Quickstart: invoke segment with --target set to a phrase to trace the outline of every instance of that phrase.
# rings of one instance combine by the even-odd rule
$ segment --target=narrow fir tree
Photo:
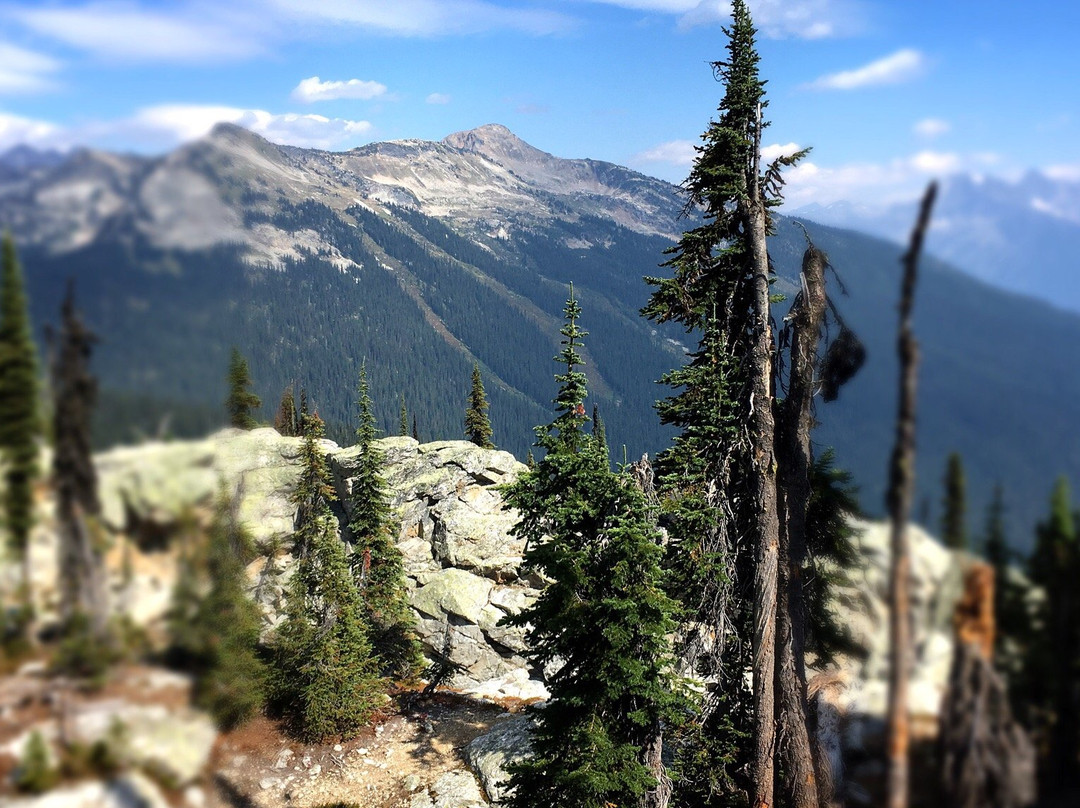
[[[966,479],[961,457],[954,452],[949,455],[944,481],[944,489],[942,527],[942,539],[945,546],[955,550],[968,550],[968,541],[966,525]]]
[[[250,535],[238,519],[236,498],[221,491],[209,531],[206,566],[210,585],[208,594],[200,603],[194,618],[196,634],[204,638],[194,686],[194,702],[213,715],[220,728],[229,729],[244,723],[261,709],[264,701],[266,670],[258,652],[261,623],[261,610],[248,595],[246,567],[254,555],[254,546]]]
[[[357,446],[360,450],[352,478],[350,534],[352,538],[351,569],[361,597],[373,647],[381,661],[383,673],[401,680],[412,679],[420,669],[421,657],[413,626],[412,612],[408,604],[403,557],[395,542],[385,482],[381,475],[386,459],[376,443],[377,433],[364,363],[361,367],[358,391],[358,409]]]
[[[608,452],[608,448],[605,425],[599,413],[598,405],[594,403],[592,413],[592,433],[606,454]]]
[[[419,443],[420,441],[417,423],[417,419],[415,413],[412,417],[412,426],[411,437]]]
[[[527,450],[526,464],[529,469],[533,469],[535,466],[535,459],[531,448]]]
[[[1043,728],[1048,739],[1046,756],[1042,766],[1040,795],[1049,805],[1066,795],[1073,795],[1080,786],[1080,773],[1076,764],[1080,745],[1080,694],[1076,686],[1076,673],[1080,663],[1080,596],[1076,584],[1080,571],[1080,551],[1068,483],[1063,477],[1056,483],[1051,499],[1049,517],[1038,526],[1036,545],[1031,564],[1031,575],[1034,582],[1044,588],[1045,596],[1037,620],[1037,636],[1028,657],[1030,672],[1025,678],[1034,691],[1028,695],[1034,703],[1040,705]]]
[[[1024,671],[1023,660],[1029,655],[1027,650],[1032,638],[1029,611],[1026,604],[1028,598],[1027,585],[1011,572],[1015,554],[1010,550],[1005,518],[1006,510],[1002,486],[995,485],[991,501],[987,508],[983,544],[985,558],[994,570],[995,666],[1005,677],[1017,714],[1024,712],[1028,688],[1023,684]]]
[[[351,738],[365,725],[378,705],[383,686],[365,628],[361,599],[349,570],[344,547],[337,534],[337,522],[329,507],[334,495],[324,457],[317,442],[323,436],[322,424],[317,415],[309,416],[304,428],[301,481],[294,499],[298,509],[297,524],[293,540],[298,564],[289,585],[284,620],[275,640],[274,698],[293,734],[307,741],[319,741],[334,737]]]
[[[283,392],[275,418],[274,425],[278,432],[283,436],[292,437],[298,436],[299,432],[297,423],[296,404],[291,383]]]
[[[578,352],[584,332],[576,325],[581,310],[573,297],[567,302],[561,361],[566,371],[558,375],[557,417],[550,426],[537,428],[538,443],[547,455],[505,490],[506,501],[522,515],[513,533],[527,541],[526,564],[552,581],[533,605],[508,621],[528,628],[531,661],[537,666],[562,665],[548,680],[552,699],[537,713],[531,757],[513,768],[511,806],[537,808],[572,805],[576,808],[603,808],[614,805],[665,806],[670,789],[660,761],[661,727],[674,721],[681,705],[668,636],[673,628],[674,603],[662,592],[659,540],[641,493],[623,476],[612,473],[596,438],[584,432],[586,384]]]
[[[103,541],[98,534],[97,518],[100,512],[96,473],[91,452],[91,429],[92,413],[97,397],[97,383],[89,369],[89,362],[96,337],[83,323],[75,308],[73,283],[69,285],[62,309],[61,326],[55,349],[56,358],[53,370],[54,414],[53,432],[54,440],[53,473],[60,544],[60,610],[62,618],[73,625],[89,622],[94,640],[104,642],[108,613]]]
[[[34,484],[40,473],[38,456],[43,427],[40,410],[37,356],[33,340],[23,276],[12,237],[5,234],[2,245],[2,266],[0,270],[0,450],[5,464],[4,516],[9,546],[22,562],[22,596],[24,608],[28,610],[33,602],[28,545],[30,532],[33,525]]]
[[[492,441],[492,431],[487,412],[489,408],[478,363],[474,362],[471,380],[471,387],[467,402],[464,423],[465,435],[472,442],[483,449],[494,449],[496,445]]]
[[[399,433],[400,436],[409,436],[409,422],[408,413],[406,405],[404,392],[402,393],[400,399],[400,410]]]
[[[307,422],[310,414],[309,410],[307,393],[305,387],[301,387],[299,408],[298,408],[296,421],[297,435],[302,437],[304,434],[304,426]]]
[[[258,424],[251,412],[261,406],[261,400],[250,389],[252,382],[247,361],[235,346],[231,353],[228,375],[229,393],[226,403],[230,426],[247,430],[255,428]]]

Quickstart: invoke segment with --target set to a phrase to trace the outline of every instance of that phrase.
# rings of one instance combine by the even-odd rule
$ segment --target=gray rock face
[[[509,780],[507,765],[526,759],[531,749],[530,735],[532,720],[526,715],[514,715],[506,718],[492,731],[475,739],[464,750],[465,759],[481,781],[488,800],[494,804],[500,804],[508,795],[507,785]]]

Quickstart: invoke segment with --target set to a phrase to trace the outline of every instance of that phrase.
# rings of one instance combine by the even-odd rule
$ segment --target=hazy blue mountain
[[[74,275],[86,317],[103,337],[95,363],[105,387],[98,440],[109,442],[155,432],[190,434],[221,421],[229,349],[235,344],[248,358],[269,420],[285,385],[303,386],[338,440],[350,437],[358,367],[365,358],[381,425],[394,432],[402,393],[424,439],[459,438],[473,361],[483,369],[497,444],[524,457],[535,425],[549,421],[562,304],[571,281],[584,307],[591,391],[606,423],[615,461],[664,448],[670,436],[657,423],[651,404],[666,392],[653,381],[684,358],[683,333],[656,328],[637,315],[650,293],[641,276],[654,273],[682,227],[682,200],[674,186],[609,163],[555,158],[524,143],[503,127],[491,125],[433,142],[412,140],[373,144],[341,154],[277,146],[232,125],[157,159],[81,150],[0,188],[0,224],[16,232],[27,271],[35,322],[54,321],[65,280]],[[936,261],[927,261],[919,291],[916,322],[923,349],[920,408],[919,497],[937,508],[946,455],[959,450],[967,461],[976,525],[993,483],[1002,481],[1009,496],[1018,544],[1025,544],[1057,473],[1080,477],[1080,434],[1073,423],[1080,378],[1072,370],[1073,347],[1080,339],[1080,317],[994,288]],[[850,293],[836,304],[868,346],[869,365],[833,405],[818,404],[818,445],[835,445],[841,463],[856,473],[866,510],[879,514],[895,409],[895,304],[899,281],[899,247],[869,236],[812,224],[811,235],[825,249]],[[805,241],[801,229],[781,218],[772,245],[780,292],[793,293]]]
[[[1026,294],[1073,311],[1080,311],[1080,181],[1053,179],[1039,172],[1030,172],[1015,182],[988,177],[955,175],[943,182],[927,247],[933,254],[981,279],[1008,290]],[[898,242],[906,240],[915,214],[915,203],[893,205],[882,210],[840,202],[829,206],[809,205],[795,210],[792,214],[822,223],[860,230]]]

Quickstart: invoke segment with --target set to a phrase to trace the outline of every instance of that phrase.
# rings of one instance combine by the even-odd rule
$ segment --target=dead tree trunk
[[[777,612],[777,725],[781,765],[784,775],[782,790],[786,804],[794,808],[816,808],[825,797],[820,796],[813,750],[808,729],[804,657],[805,641],[805,613],[802,572],[807,550],[805,527],[810,494],[812,406],[817,351],[826,304],[825,287],[826,256],[811,245],[804,254],[802,276],[803,290],[794,302],[790,315],[790,358],[787,394],[780,408],[776,429],[778,476],[777,494],[779,502],[779,578]]]
[[[886,740],[887,778],[887,808],[907,808],[909,800],[909,750],[908,682],[911,653],[910,604],[910,554],[906,531],[914,489],[916,392],[919,351],[912,327],[912,313],[919,257],[929,222],[937,187],[933,182],[926,191],[908,249],[902,260],[903,267],[898,344],[900,367],[900,392],[895,444],[891,458],[887,504],[891,520],[891,571],[889,591],[890,621],[889,633],[891,657],[888,694]]]
[[[644,794],[639,802],[639,808],[667,808],[671,797],[673,788],[671,779],[667,775],[662,759],[663,743],[663,732],[660,724],[657,720],[650,728],[648,736],[643,747],[642,762],[656,780],[656,786]]]
[[[752,163],[748,168],[748,199],[740,203],[751,253],[752,311],[750,366],[750,491],[755,523],[749,526],[754,554],[753,577],[753,723],[754,745],[751,773],[752,787],[751,808],[772,808],[774,804],[775,752],[775,643],[779,545],[779,524],[777,512],[776,462],[774,452],[775,432],[772,383],[773,339],[770,317],[770,269],[766,243],[767,214],[760,186],[760,145],[761,111],[759,106]]]
[[[993,668],[994,625],[993,568],[977,563],[966,575],[964,596],[957,607],[955,619],[956,649],[939,724],[939,735],[945,804],[958,808],[1026,808],[1035,802],[1035,746],[1013,718],[1005,685]]]

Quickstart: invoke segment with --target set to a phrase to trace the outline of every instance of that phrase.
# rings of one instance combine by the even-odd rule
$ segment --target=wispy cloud
[[[871,207],[882,207],[895,202],[916,199],[929,179],[959,173],[983,174],[989,170],[1003,173],[1000,156],[993,153],[938,152],[925,150],[907,156],[884,162],[865,162],[826,166],[807,160],[786,172],[785,198],[789,209],[812,203],[827,205],[842,201],[854,202]]]
[[[817,39],[849,35],[863,28],[863,3],[859,0],[749,0],[755,24],[769,38],[791,38]],[[591,1],[638,11],[665,13],[678,16],[678,27],[683,29],[728,22],[731,15],[731,0],[593,0]]]
[[[644,151],[638,153],[631,157],[629,161],[632,165],[644,165],[660,163],[678,166],[688,166],[692,165],[696,156],[695,144],[688,140],[675,140],[665,142]]]
[[[321,81],[317,75],[300,81],[290,96],[295,100],[307,103],[322,101],[344,99],[369,100],[384,95],[387,89],[385,85],[375,81],[368,81],[357,79],[351,79],[343,81]]]
[[[951,129],[950,123],[944,120],[936,118],[926,118],[917,122],[913,127],[913,131],[922,138],[932,139],[948,133]]]
[[[164,104],[141,108],[127,117],[83,123],[75,127],[62,127],[46,121],[28,119],[0,113],[0,150],[22,143],[38,147],[68,148],[74,145],[98,145],[146,150],[165,150],[207,135],[216,124],[223,122],[236,124],[257,133],[275,143],[305,147],[331,149],[350,147],[364,142],[372,127],[370,122],[296,113],[273,113],[265,110],[215,105]]]
[[[452,100],[449,94],[435,92],[428,95],[425,100],[427,104],[438,105],[448,105]]]
[[[1072,182],[1080,182],[1080,163],[1074,164],[1059,164],[1046,167],[1043,172],[1046,176],[1056,180]]]
[[[574,19],[562,13],[543,9],[501,5],[483,0],[398,0],[391,2],[376,0],[320,0],[314,3],[309,0],[268,0],[277,10],[307,24],[320,21],[353,26],[388,35],[434,37],[438,36],[468,34],[499,30],[509,30],[538,35],[561,33],[577,26]]]
[[[27,144],[48,147],[66,145],[61,137],[61,130],[55,125],[45,121],[36,120],[0,112],[0,152],[20,144]]]
[[[926,57],[920,51],[912,49],[903,49],[855,69],[825,75],[807,85],[810,89],[825,90],[850,90],[868,87],[902,83],[916,78],[924,73],[927,66]]]
[[[53,86],[52,74],[59,69],[60,63],[54,58],[10,44],[0,42],[0,93],[31,93],[49,89]]]
[[[264,50],[258,34],[265,26],[245,5],[236,8],[200,2],[150,8],[129,2],[92,2],[79,5],[53,5],[13,10],[10,16],[37,34],[105,59],[127,61],[173,62],[183,63],[244,58]]]
[[[264,110],[216,106],[173,104],[143,108],[129,118],[110,125],[120,133],[136,136],[152,137],[163,140],[169,145],[199,138],[207,134],[219,122],[232,123],[251,130],[276,143],[315,148],[330,149],[354,142],[373,128],[369,121],[332,118],[314,114],[282,113],[275,114]]]

